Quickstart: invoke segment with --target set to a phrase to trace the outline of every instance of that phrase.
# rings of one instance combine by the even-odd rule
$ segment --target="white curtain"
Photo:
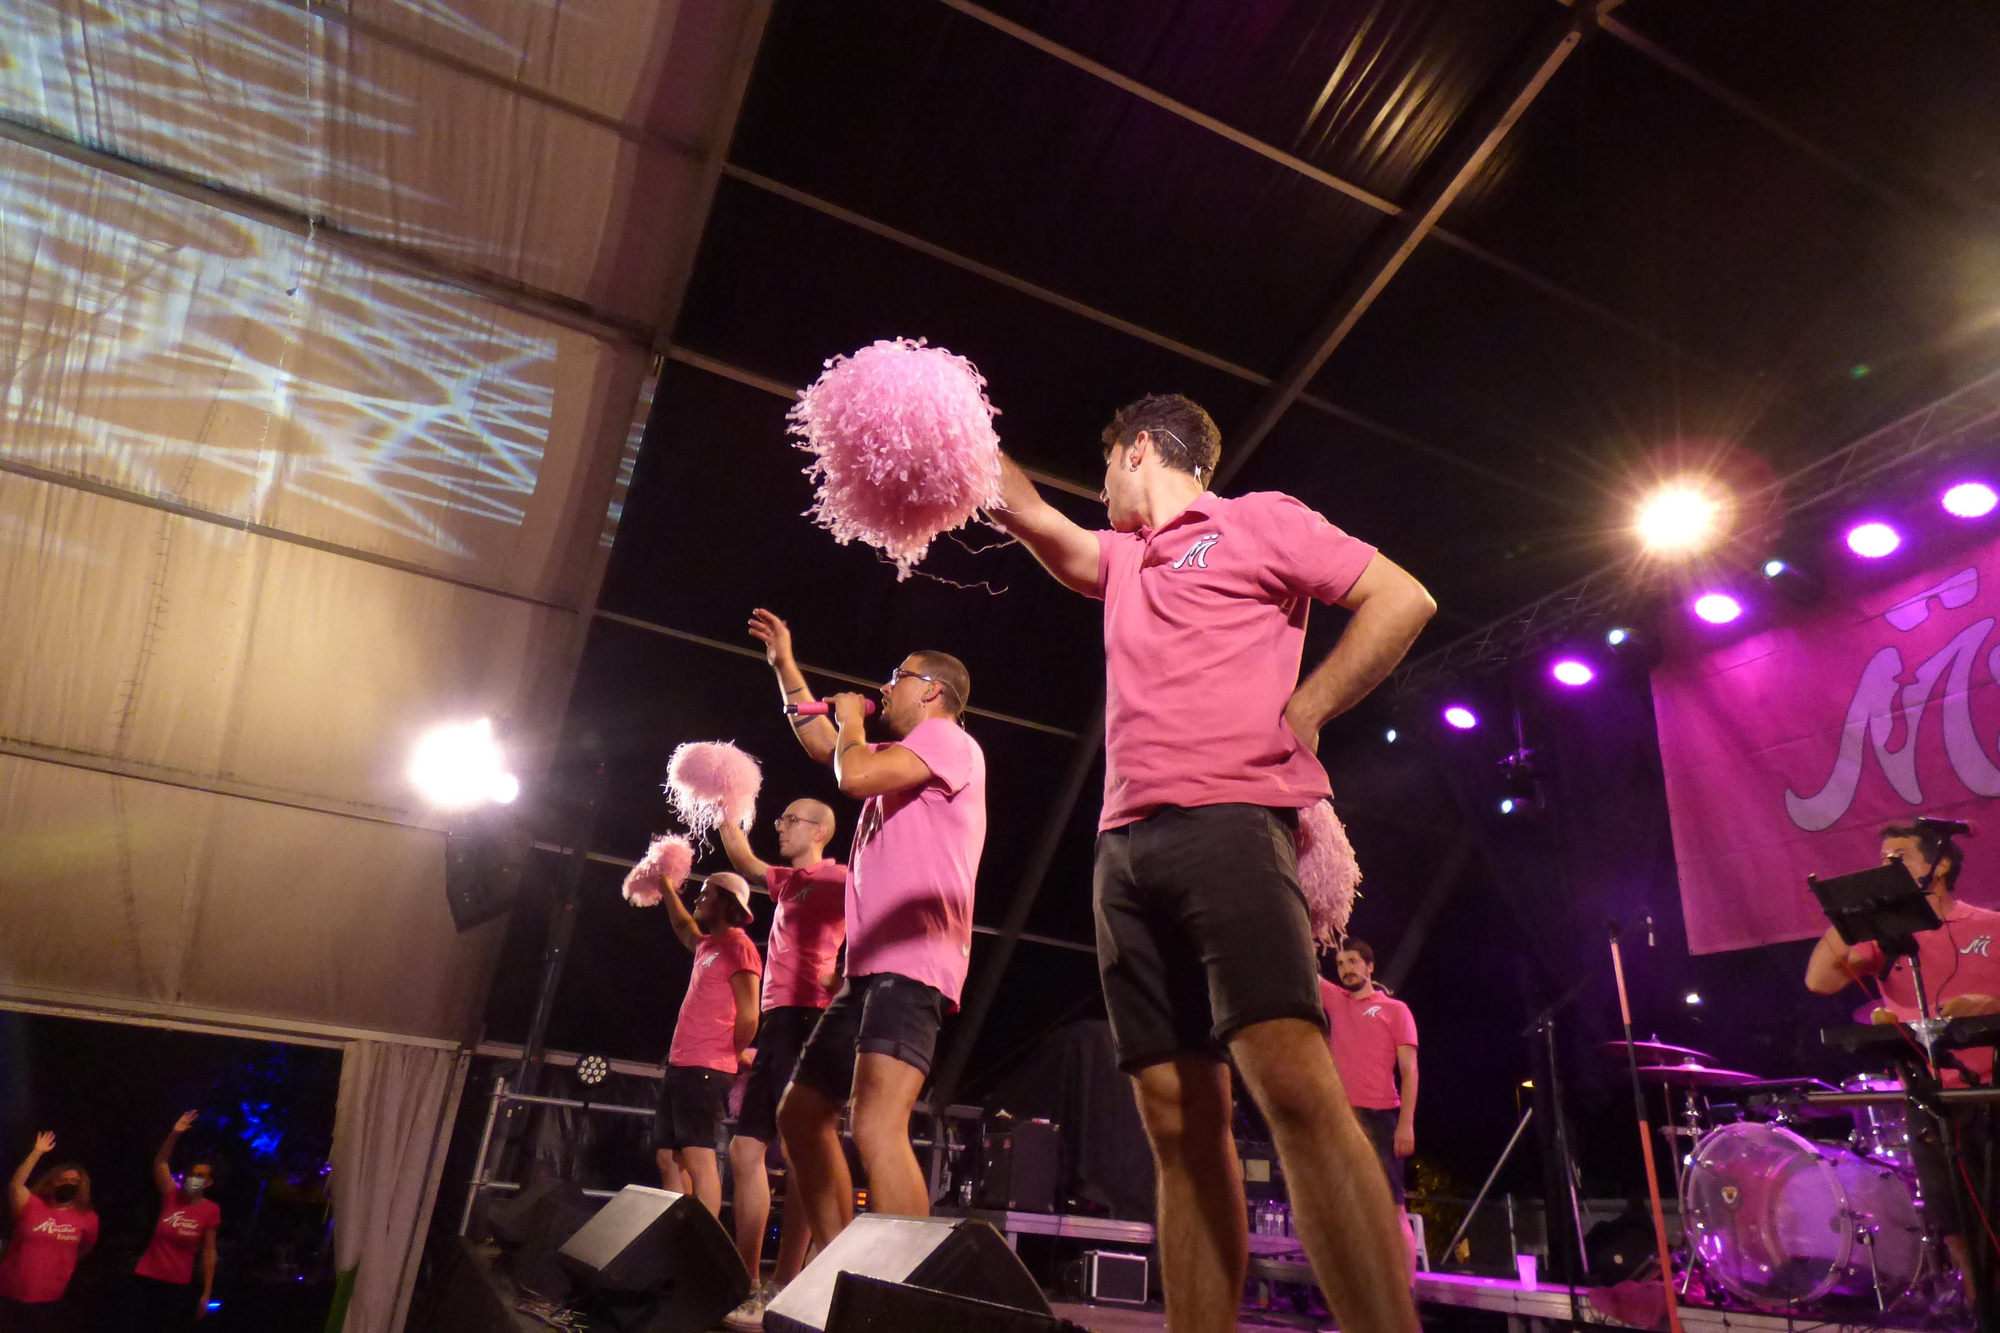
[[[331,1174],[335,1229],[335,1260],[341,1278],[329,1333],[394,1333],[402,1328],[407,1309],[469,1058],[463,1051],[360,1040],[346,1047],[337,1104]]]

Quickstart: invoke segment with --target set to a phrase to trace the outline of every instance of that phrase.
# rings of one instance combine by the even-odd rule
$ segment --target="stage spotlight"
[[[1455,704],[1443,709],[1443,720],[1451,727],[1458,730],[1470,730],[1478,725],[1477,715],[1470,709],[1464,706]]]
[[[1783,558],[1774,556],[1763,563],[1760,570],[1768,584],[1795,605],[1808,605],[1817,600],[1820,593],[1819,582],[1815,577]]]
[[[1515,799],[1511,797],[1506,797],[1501,800],[1498,806],[1499,810],[1503,815],[1514,813],[1517,808],[1517,803]]]
[[[1689,1007],[1700,1006],[1703,1002],[1702,998],[1699,993],[1690,991],[1685,995],[1685,1002]]]
[[[1740,603],[1733,597],[1723,592],[1709,592],[1698,597],[1693,604],[1693,613],[1704,622],[1714,625],[1728,624],[1739,618],[1743,609]]]
[[[1550,674],[1558,683],[1571,688],[1581,687],[1592,682],[1595,677],[1595,671],[1586,662],[1573,658],[1563,658],[1552,665]]]
[[[1515,750],[1496,763],[1500,792],[1499,810],[1504,815],[1529,814],[1539,810],[1541,803],[1541,789],[1538,770],[1533,751],[1524,747]]]
[[[579,1082],[589,1087],[594,1087],[604,1082],[610,1072],[609,1062],[603,1055],[590,1054],[582,1057],[576,1065],[576,1076]]]
[[[1398,731],[1394,728],[1389,728],[1385,734],[1385,739],[1387,743],[1394,744],[1398,739]]]
[[[504,758],[487,718],[473,723],[439,726],[420,739],[414,750],[408,776],[428,804],[443,810],[468,810],[489,802],[508,803],[517,797],[520,789],[517,777],[506,771]]]
[[[1781,577],[1791,568],[1782,559],[1771,559],[1766,561],[1762,567],[1762,573],[1766,579],[1775,579]]]
[[[1846,545],[1855,554],[1869,559],[1886,558],[1901,546],[1901,537],[1893,527],[1886,523],[1878,521],[1868,521],[1860,524],[1849,530],[1846,536]]]
[[[1724,507],[1721,501],[1706,488],[1694,482],[1680,481],[1665,484],[1648,495],[1638,506],[1634,527],[1645,549],[1655,555],[1674,557],[1694,554],[1713,544],[1722,532]]]
[[[1615,649],[1624,646],[1632,636],[1632,632],[1624,627],[1613,627],[1607,631],[1605,638],[1607,645]]]
[[[1994,510],[2000,499],[1992,487],[1984,483],[1973,481],[1953,485],[1941,497],[1942,506],[1951,516],[1967,519],[1983,517]]]

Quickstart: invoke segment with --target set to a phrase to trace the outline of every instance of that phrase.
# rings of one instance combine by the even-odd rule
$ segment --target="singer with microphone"
[[[1937,1012],[1948,1019],[2000,1012],[2000,913],[1957,901],[1954,895],[1965,856],[1953,839],[1971,833],[1969,824],[1921,816],[1911,822],[1890,824],[1879,831],[1884,862],[1901,862],[1926,892],[1941,927],[1914,935],[1926,989]],[[1909,957],[1899,957],[1889,967],[1879,943],[1849,944],[1830,926],[1809,958],[1804,985],[1815,994],[1832,995],[1866,978],[1874,980],[1879,1001],[1871,1017],[1879,1023],[1912,1021],[1922,1016]],[[1927,1220],[1937,1227],[1970,1291],[1966,1226],[1958,1208],[1952,1170],[1930,1116],[1912,1116],[1912,1153],[1919,1175]],[[1957,1052],[1957,1057],[1981,1083],[1992,1083],[1994,1057],[1991,1048],[1975,1047]],[[1949,1066],[1940,1072],[1945,1086],[1964,1086],[1965,1078]],[[1968,1117],[1959,1124],[1962,1136],[1974,1122]]]
[[[986,828],[984,755],[961,725],[970,690],[969,672],[956,657],[932,649],[910,653],[880,687],[882,721],[894,741],[871,744],[863,730],[869,702],[853,692],[833,695],[830,715],[808,711],[815,701],[794,656],[790,629],[780,617],[761,608],[753,612],[748,631],[765,646],[796,735],[811,758],[832,768],[842,794],[865,800],[852,846],[846,897],[846,979],[807,1039],[779,1110],[779,1129],[816,1244],[828,1245],[853,1217],[853,1185],[838,1131],[838,1112],[852,1099],[852,1135],[868,1175],[872,1211],[911,1216],[929,1214],[928,1187],[910,1142],[910,1115],[931,1065],[943,1016],[959,1002],[969,963],[974,889]]]

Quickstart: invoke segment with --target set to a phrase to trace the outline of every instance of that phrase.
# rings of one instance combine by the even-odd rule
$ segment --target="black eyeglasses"
[[[898,667],[892,673],[889,679],[882,688],[886,691],[894,688],[902,679],[912,678],[935,684],[942,683],[934,676],[908,670],[904,668]]]

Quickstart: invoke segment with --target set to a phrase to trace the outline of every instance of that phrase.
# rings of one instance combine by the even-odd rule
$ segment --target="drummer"
[[[1963,865],[1963,852],[1947,837],[1914,824],[1897,823],[1880,830],[1884,862],[1900,861],[1920,884],[1935,869],[1929,890],[1929,900],[1942,926],[1916,935],[1925,986],[1936,1011],[1949,1018],[2000,1013],[2000,913],[1955,901],[1954,889]],[[1900,958],[1884,973],[1884,955],[1878,943],[1850,946],[1830,927],[1812,952],[1804,982],[1813,993],[1831,995],[1867,977],[1878,977],[1879,1003],[1870,1017],[1877,1023],[1906,1022],[1921,1016],[1909,958]],[[1943,1237],[1963,1277],[1969,1272],[1969,1254],[1951,1171],[1929,1116],[1913,1117],[1912,1148],[1922,1188],[1926,1217]],[[1990,1048],[1971,1048],[1956,1054],[1979,1081],[1991,1084],[1994,1058]],[[1941,1071],[1946,1086],[1962,1086],[1965,1080],[1954,1068]]]

